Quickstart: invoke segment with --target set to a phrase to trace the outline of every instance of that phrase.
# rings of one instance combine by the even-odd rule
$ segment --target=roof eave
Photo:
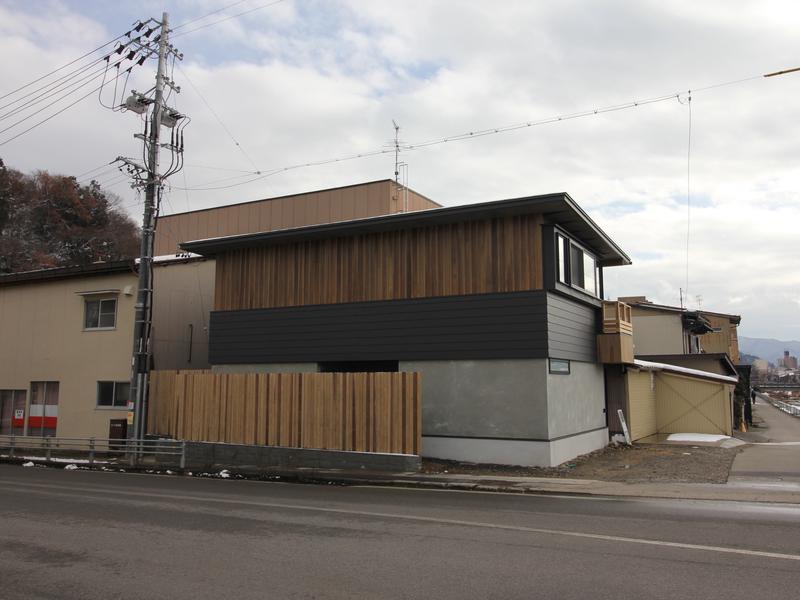
[[[557,193],[451,207],[436,208],[420,211],[383,215],[361,219],[266,232],[245,234],[185,242],[179,245],[184,250],[208,256],[244,247],[282,242],[319,239],[336,235],[348,235],[363,232],[377,232],[415,226],[449,222],[465,219],[475,219],[493,214],[547,214],[547,204],[552,204],[550,212],[554,213],[564,209],[563,203],[584,222],[599,243],[605,246],[603,255],[598,257],[602,266],[631,265],[631,260],[566,193]],[[535,207],[542,210],[529,210]]]

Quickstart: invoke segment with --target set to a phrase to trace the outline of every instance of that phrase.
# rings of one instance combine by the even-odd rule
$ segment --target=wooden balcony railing
[[[613,301],[604,301],[602,307],[602,314],[603,318],[602,329],[603,333],[607,334],[622,333],[632,334],[631,306],[623,302]]]

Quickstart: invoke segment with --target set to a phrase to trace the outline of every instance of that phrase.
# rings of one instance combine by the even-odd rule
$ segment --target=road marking
[[[229,504],[293,511],[301,511],[385,519],[398,520],[517,532],[643,545],[758,557],[774,559],[800,561],[800,555],[738,548],[687,543],[565,530],[508,525],[484,522],[379,512],[293,504],[239,500],[184,494],[171,494],[114,490],[109,488],[66,486],[50,484],[28,483],[0,479],[0,481],[15,487],[41,488],[61,490],[70,490],[92,494],[100,494],[97,499],[108,500],[108,494],[135,496],[143,496],[151,500],[174,500]],[[48,492],[33,489],[29,491],[44,493]],[[56,492],[55,495],[70,495]]]

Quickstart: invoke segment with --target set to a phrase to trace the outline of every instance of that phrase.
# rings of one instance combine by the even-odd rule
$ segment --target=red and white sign
[[[24,409],[15,409],[12,420],[12,427],[24,427]]]
[[[57,427],[58,405],[50,405],[32,404],[30,407],[30,415],[28,420],[29,426],[31,429],[42,428],[54,429]]]

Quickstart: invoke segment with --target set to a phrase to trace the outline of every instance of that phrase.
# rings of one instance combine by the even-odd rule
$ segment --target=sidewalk
[[[728,485],[755,486],[774,489],[800,487],[800,418],[784,413],[761,399],[754,407],[754,422],[758,425],[739,437],[751,443],[736,456],[731,469]]]
[[[626,483],[581,479],[519,477],[507,477],[437,474],[358,473],[306,471],[299,470],[292,473],[282,473],[282,478],[315,483],[327,482],[350,485],[396,486],[435,489],[513,493],[660,498],[723,501],[763,502],[800,504],[800,484],[767,485],[736,483],[721,484],[683,483]]]

